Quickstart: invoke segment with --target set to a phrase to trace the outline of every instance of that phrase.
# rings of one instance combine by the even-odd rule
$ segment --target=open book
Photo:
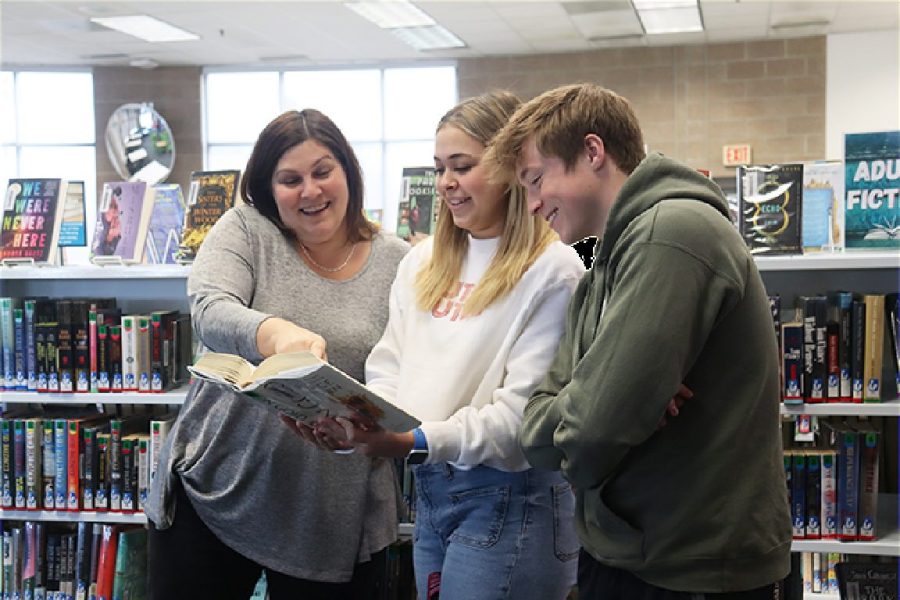
[[[278,411],[300,421],[312,422],[321,417],[346,417],[356,422],[376,424],[389,431],[404,432],[419,426],[419,421],[336,368],[307,352],[296,352],[272,355],[256,366],[239,356],[228,354],[208,352],[188,369],[198,378],[225,385],[247,397],[265,402]]]

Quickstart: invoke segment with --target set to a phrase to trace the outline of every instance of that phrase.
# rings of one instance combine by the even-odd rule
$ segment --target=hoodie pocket
[[[644,537],[643,532],[636,528],[609,508],[603,500],[603,486],[587,490],[584,494],[584,520],[587,538],[585,543],[597,558],[609,560],[614,567],[624,562],[643,561],[644,557],[643,549]]]

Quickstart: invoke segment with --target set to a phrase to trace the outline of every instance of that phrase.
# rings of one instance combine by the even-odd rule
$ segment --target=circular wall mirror
[[[126,104],[117,108],[110,117],[107,124],[105,137],[108,156],[116,171],[123,179],[131,181],[144,181],[150,184],[154,184],[164,181],[172,169],[175,157],[175,148],[172,133],[166,121],[154,108],[152,102]]]

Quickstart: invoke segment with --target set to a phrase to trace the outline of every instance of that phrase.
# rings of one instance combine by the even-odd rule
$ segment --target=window
[[[437,120],[457,102],[456,69],[452,66],[293,71],[226,72],[208,71],[205,76],[206,169],[244,169],[258,134],[268,122],[286,110],[316,108],[332,118],[354,148],[364,173],[366,191],[365,208],[382,209],[385,228],[392,231],[395,227],[403,167],[433,164],[433,140]]]
[[[93,82],[90,72],[4,71],[0,73],[0,179],[4,190],[10,178],[21,177],[56,177],[85,181],[88,237],[95,217],[96,197],[96,167]],[[88,248],[71,248],[66,250],[66,262],[88,263]]]

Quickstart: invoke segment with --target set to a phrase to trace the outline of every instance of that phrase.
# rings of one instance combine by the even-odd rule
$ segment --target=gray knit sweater
[[[349,581],[355,564],[397,539],[397,494],[392,464],[358,454],[339,455],[316,449],[303,441],[267,409],[210,384],[194,383],[163,450],[146,508],[148,518],[160,528],[171,525],[173,513],[171,486],[178,475],[199,516],[226,545],[264,566],[295,577],[328,582]],[[363,380],[365,359],[385,328],[388,314],[388,295],[398,264],[409,247],[397,238],[379,234],[374,240],[367,264],[354,278],[342,282],[323,279],[309,269],[280,231],[253,207],[241,206],[226,213],[210,231],[195,261],[188,284],[194,327],[204,345],[214,351],[238,354],[255,363],[261,359],[256,346],[256,330],[267,316],[282,317],[325,337],[330,362],[358,380]]]

